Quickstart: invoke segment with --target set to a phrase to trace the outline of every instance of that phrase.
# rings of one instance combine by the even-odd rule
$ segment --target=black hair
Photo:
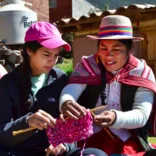
[[[106,105],[105,101],[106,97],[106,92],[105,94],[106,86],[106,72],[105,68],[102,63],[99,57],[98,56],[98,61],[99,63],[98,64],[101,71],[101,78],[102,90],[100,95],[101,99],[101,103],[102,105]]]
[[[29,93],[30,95],[32,85],[30,77],[31,77],[31,71],[29,59],[29,56],[27,52],[27,49],[29,49],[34,53],[40,48],[43,46],[36,41],[30,41],[32,42],[28,41],[30,42],[25,42],[25,45],[24,43],[22,54],[23,60],[22,64],[21,64],[19,69],[20,69],[21,82],[20,83],[22,97],[24,104],[23,108],[26,113],[29,109],[31,105],[31,100],[29,98]]]
[[[129,51],[132,47],[133,43],[132,39],[124,39],[120,40],[117,41],[119,41],[127,47],[128,53]]]

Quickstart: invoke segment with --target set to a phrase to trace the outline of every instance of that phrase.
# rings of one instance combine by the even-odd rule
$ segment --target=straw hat
[[[116,40],[123,39],[132,39],[134,41],[139,41],[144,39],[140,37],[133,37],[133,30],[132,25],[130,19],[124,16],[118,15],[108,15],[110,16],[105,16],[102,20],[100,26],[98,34],[98,36],[87,35],[87,37],[91,38],[92,39],[98,40],[107,39],[118,39]]]

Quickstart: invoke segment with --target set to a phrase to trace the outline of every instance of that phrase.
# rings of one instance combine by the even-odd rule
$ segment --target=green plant
[[[148,141],[151,143],[156,143],[156,137],[148,137]]]
[[[72,58],[73,57],[72,44],[74,37],[74,33],[72,32],[70,33],[64,33],[62,36],[62,37],[66,42],[70,44],[71,48],[71,51],[69,52],[65,51],[65,50],[63,47],[61,50],[60,56],[65,58],[68,59]]]
[[[55,65],[56,67],[62,70],[66,73],[68,73],[66,74],[70,76],[73,70],[73,59],[67,59],[63,58],[63,62],[59,64]]]

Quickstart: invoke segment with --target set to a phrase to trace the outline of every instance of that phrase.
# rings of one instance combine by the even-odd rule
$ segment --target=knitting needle
[[[31,128],[22,129],[24,130],[13,131],[13,136],[15,136],[19,134],[27,132],[38,128],[34,128],[30,127]]]
[[[104,129],[112,139],[116,139],[115,138],[110,132],[107,128],[104,128]]]
[[[107,105],[103,106],[102,106],[91,109],[89,110],[92,112],[102,109],[108,106],[105,106]]]
[[[16,131],[13,131],[13,136],[15,136],[19,134],[27,132],[38,128],[30,128],[32,127],[28,128]],[[95,108],[94,108],[89,111],[93,114],[94,117],[96,115],[92,112],[95,111],[96,111],[106,107],[107,106],[103,106]]]
[[[94,111],[95,111],[105,108],[107,106],[101,106],[99,107],[95,107],[97,108],[90,109],[91,114],[95,117],[95,115]]]
[[[90,110],[91,114],[95,117],[95,115],[93,111],[96,111],[104,108],[107,107],[106,105],[104,106],[102,106],[94,108]],[[114,138],[114,137],[107,128],[104,128],[104,129],[113,140]]]

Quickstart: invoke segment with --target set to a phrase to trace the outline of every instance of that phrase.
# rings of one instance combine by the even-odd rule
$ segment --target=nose
[[[106,56],[113,56],[112,50],[107,50],[105,53]]]
[[[49,63],[53,64],[52,65],[56,64],[58,58],[55,58],[53,57],[49,59],[48,62]]]

